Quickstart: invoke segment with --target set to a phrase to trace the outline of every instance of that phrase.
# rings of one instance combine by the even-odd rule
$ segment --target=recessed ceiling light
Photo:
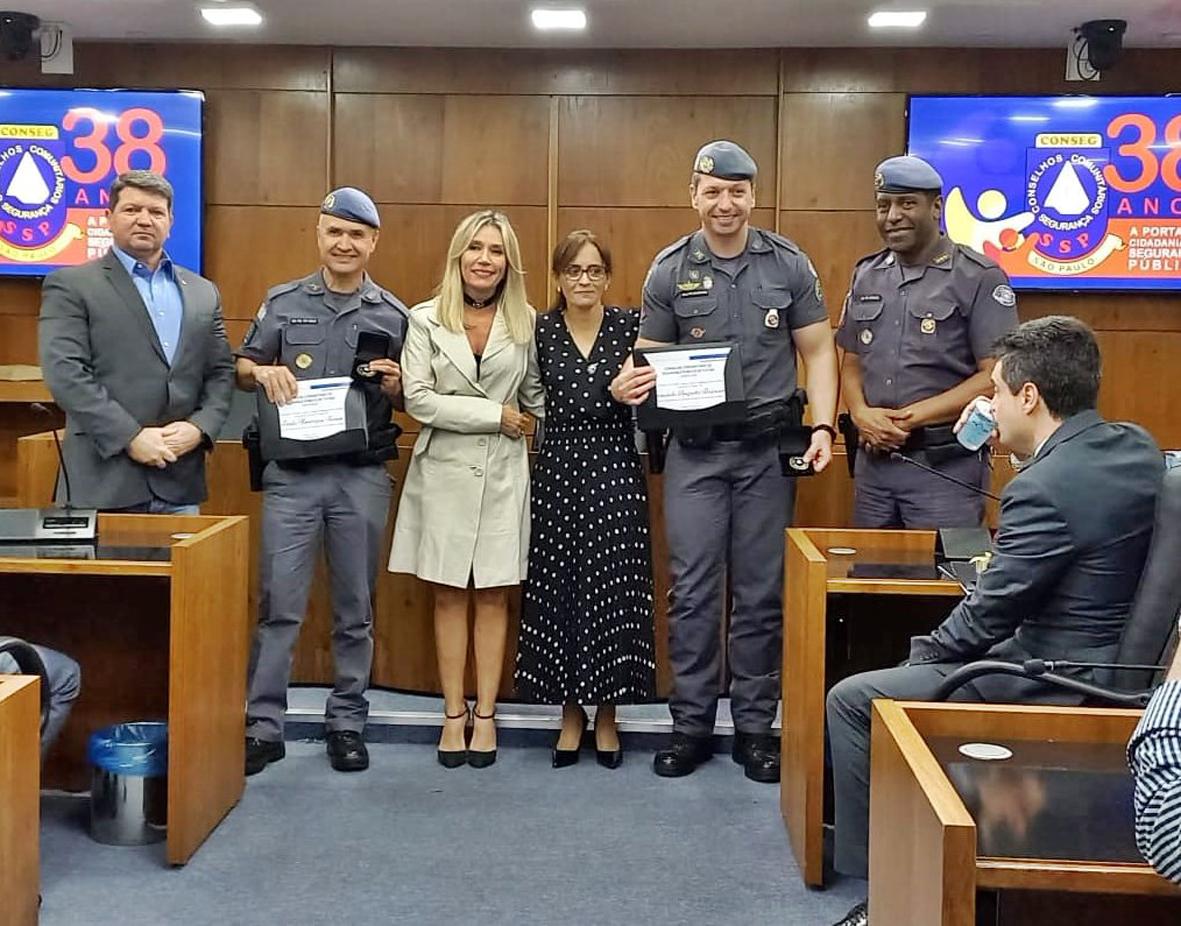
[[[534,27],[540,30],[582,30],[586,28],[587,20],[585,11],[581,9],[556,9],[536,8],[531,11],[531,17]]]
[[[868,18],[868,25],[873,28],[916,28],[922,25],[928,15],[926,11],[883,10],[872,13]]]
[[[257,9],[249,5],[206,6],[200,9],[202,17],[212,25],[221,27],[244,26],[259,26],[262,22],[262,15]]]

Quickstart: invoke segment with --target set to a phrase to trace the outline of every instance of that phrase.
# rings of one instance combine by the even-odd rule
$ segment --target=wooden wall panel
[[[790,93],[784,97],[782,136],[783,165],[780,204],[783,209],[858,210],[872,208],[874,200],[873,180],[875,166],[887,157],[903,153],[905,149],[905,97],[899,94],[825,93]]]
[[[407,203],[466,203],[492,201],[508,205],[546,205],[547,187],[549,105],[546,97],[338,94],[335,101],[335,185],[357,185],[380,201]]]
[[[506,94],[650,95],[659,94],[699,97],[715,95],[776,95],[778,53],[769,49],[705,50],[558,50],[472,49],[387,48],[337,48],[334,57],[334,82],[338,92]]]
[[[607,297],[609,303],[628,306],[640,306],[643,284],[652,261],[662,249],[698,228],[697,215],[687,205],[679,208],[561,208],[558,217],[558,239],[576,228],[588,228],[602,238],[612,252],[614,267],[613,277]],[[769,209],[756,209],[751,217],[754,224],[767,228],[774,228],[774,211]]]
[[[855,261],[882,248],[872,212],[842,211],[786,211],[781,213],[780,230],[785,236],[794,241],[808,254],[821,279],[830,316],[834,326],[839,320],[845,295],[848,290]]]
[[[0,315],[36,315],[39,311],[41,288],[41,280],[26,278],[8,278],[0,280]]]
[[[383,232],[381,241],[371,263],[370,272],[380,284],[393,292],[409,306],[428,298],[439,283],[448,245],[457,223],[470,213],[484,207],[480,205],[382,205]],[[520,242],[530,301],[538,308],[548,304],[547,212],[544,207],[517,206],[505,209]]]
[[[91,42],[75,43],[75,66],[73,75],[41,75],[35,58],[18,64],[4,62],[4,83],[16,85],[74,87],[128,87],[144,89],[194,89],[327,90],[332,51],[326,47],[237,44],[158,43],[144,44]]]
[[[38,364],[37,339],[37,314],[8,315],[0,314],[0,364]]]
[[[558,204],[562,206],[680,206],[687,203],[694,155],[705,142],[717,138],[729,138],[745,147],[760,166],[759,186],[768,205],[773,205],[775,185],[776,107],[774,99],[758,97],[701,98],[645,97],[633,98],[576,96],[562,98],[559,103]]]
[[[314,233],[319,215],[318,207],[210,206],[206,212],[205,272],[208,277],[216,282],[221,292],[225,317],[229,319],[253,319],[267,290],[274,285],[309,274],[319,265]]]
[[[1108,418],[1135,421],[1150,431],[1162,448],[1181,448],[1181,419],[1176,412],[1176,391],[1169,386],[1174,383],[1181,353],[1181,334],[1174,332],[1120,332],[1098,331],[1097,335],[1103,362],[1099,409]],[[1181,313],[1181,300],[1177,309]]]
[[[787,50],[783,56],[783,88],[785,92],[928,93],[1158,93],[1170,91],[1181,76],[1181,62],[1173,49],[1126,49],[1118,67],[1104,75],[1102,83],[1096,86],[1067,82],[1064,78],[1064,49],[936,48],[815,48]]]
[[[315,92],[233,91],[210,92],[206,138],[206,203],[215,204],[318,205],[329,190],[327,151],[329,124],[329,102],[327,94]]]

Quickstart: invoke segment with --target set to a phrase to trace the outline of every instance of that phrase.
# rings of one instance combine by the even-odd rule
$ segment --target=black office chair
[[[1181,608],[1181,500],[1181,468],[1166,470],[1157,502],[1153,532],[1145,565],[1127,623],[1123,632],[1115,663],[1103,666],[1063,661],[1032,659],[1019,664],[997,660],[983,660],[967,664],[949,675],[934,695],[934,700],[943,701],[962,686],[984,675],[1004,674],[1031,679],[1084,695],[1086,703],[1141,708],[1147,704],[1166,656],[1174,651],[1178,642],[1174,633]],[[1057,669],[1096,668],[1096,682],[1091,683],[1060,674]]]
[[[21,674],[39,676],[41,681],[40,688],[40,703],[41,707],[40,730],[43,734],[47,724],[50,704],[50,682],[47,670],[39,654],[32,645],[18,638],[0,635],[0,655],[7,654],[16,662]]]

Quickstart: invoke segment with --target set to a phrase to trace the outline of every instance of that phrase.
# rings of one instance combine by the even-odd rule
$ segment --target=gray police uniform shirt
[[[337,294],[327,290],[319,270],[306,277],[278,285],[269,290],[236,355],[263,364],[279,362],[288,367],[298,379],[349,376],[361,332],[387,334],[391,341],[391,353],[396,353],[404,341],[408,325],[408,313],[404,304],[366,275],[359,289],[352,294]]]
[[[398,357],[408,329],[408,310],[392,293],[379,286],[366,274],[358,290],[350,295],[327,291],[321,272],[317,270],[307,277],[278,285],[269,290],[236,355],[262,364],[281,363],[289,368],[297,379],[350,376],[360,334],[368,332],[389,335],[392,359]],[[392,401],[382,391],[367,389],[370,428],[392,419]]]
[[[860,358],[865,401],[870,407],[899,408],[954,388],[979,370],[979,361],[990,356],[994,341],[1017,325],[1016,299],[1005,273],[993,260],[944,236],[939,247],[925,265],[904,267],[888,248],[864,258],[856,265],[837,334],[837,344]]]
[[[746,250],[736,258],[720,259],[711,253],[700,230],[674,243],[656,256],[644,285],[639,337],[658,342],[685,344],[726,341],[739,344],[747,406],[752,409],[787,399],[796,388],[796,351],[791,331],[828,319],[818,278],[807,256],[793,242],[770,231],[750,227]]]

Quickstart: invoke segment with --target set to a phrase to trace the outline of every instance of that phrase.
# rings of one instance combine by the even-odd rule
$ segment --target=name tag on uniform
[[[857,296],[857,301],[860,303],[866,303],[881,302],[883,297],[879,294],[866,294]]]
[[[684,289],[680,290],[679,295],[684,298],[705,296],[708,295],[708,290],[701,288],[697,288],[695,289]],[[695,285],[699,286],[702,284],[697,284]]]
[[[292,317],[287,320],[287,323],[293,325],[315,325],[320,323],[320,320],[316,318],[300,317]]]

